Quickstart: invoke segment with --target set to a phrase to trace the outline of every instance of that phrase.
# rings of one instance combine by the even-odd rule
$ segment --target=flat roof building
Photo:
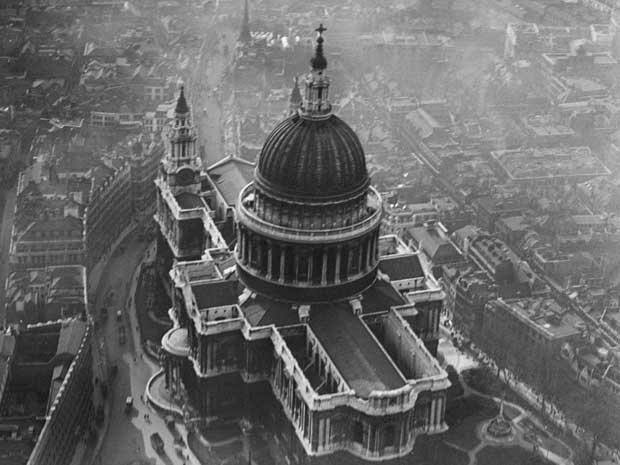
[[[550,183],[554,184],[568,182],[584,182],[594,177],[612,174],[610,170],[595,156],[587,146],[579,147],[561,147],[520,149],[493,151],[491,155],[508,180],[516,183],[541,185]]]

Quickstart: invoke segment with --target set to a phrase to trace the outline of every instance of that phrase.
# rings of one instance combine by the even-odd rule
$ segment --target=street
[[[136,241],[131,234],[119,248],[122,252],[113,254],[101,278],[97,291],[95,308],[98,313],[103,306],[108,309],[108,320],[102,329],[105,342],[106,359],[109,367],[116,366],[116,375],[110,383],[110,411],[100,452],[94,463],[100,465],[122,465],[135,463],[167,464],[186,464],[187,456],[192,463],[198,463],[187,448],[183,448],[183,458],[175,452],[174,437],[166,425],[163,416],[144,403],[144,393],[147,382],[159,369],[159,365],[144,354],[140,341],[134,298],[140,263],[144,260],[147,245]],[[220,85],[223,75],[233,56],[235,31],[230,30],[222,31],[214,24],[203,45],[200,63],[187,81],[187,92],[191,103],[200,145],[205,148],[204,165],[209,166],[225,156],[222,141],[222,125],[223,111],[222,92],[212,92]],[[160,457],[151,445],[150,436],[154,432],[158,432],[164,441],[164,452]],[[125,414],[125,401],[128,396],[133,397],[133,411]],[[127,339],[123,345],[119,340],[119,325],[124,325]],[[176,428],[185,437],[185,430],[183,425],[177,423]],[[122,311],[122,321],[116,321],[117,309]],[[223,54],[223,43],[227,43],[230,53]],[[223,31],[226,39],[219,41]]]
[[[94,309],[99,312],[102,307],[107,307],[109,316],[106,323],[102,328],[105,341],[105,349],[109,366],[116,366],[118,371],[110,383],[109,403],[111,408],[100,454],[94,463],[104,465],[120,465],[143,461],[150,463],[183,465],[183,460],[174,454],[173,437],[158,414],[149,408],[141,401],[147,381],[160,367],[143,353],[138,335],[137,320],[133,303],[138,267],[144,257],[147,244],[138,242],[132,234],[119,248],[124,252],[113,254],[101,278]],[[152,448],[149,437],[155,431],[159,432],[165,443],[165,455],[159,456]],[[129,414],[125,413],[125,400],[129,395],[134,398],[133,411]],[[127,340],[123,345],[119,340],[119,325],[126,327]],[[121,321],[116,320],[116,311],[121,309],[122,315]],[[149,413],[150,421],[144,415]]]
[[[188,85],[188,95],[190,96],[197,134],[199,138],[199,145],[204,147],[205,153],[203,162],[208,167],[226,156],[222,142],[223,104],[222,79],[234,56],[235,31],[225,28],[219,28],[214,24],[216,35],[206,38],[202,48],[203,51],[199,66],[192,74],[192,78]],[[224,54],[224,43],[229,50],[229,54]]]

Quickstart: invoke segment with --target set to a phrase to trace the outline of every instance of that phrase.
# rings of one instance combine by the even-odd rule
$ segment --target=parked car
[[[125,413],[130,413],[133,409],[133,398],[130,396],[129,395],[126,399],[125,406]]]
[[[160,435],[157,433],[152,433],[150,437],[151,444],[154,450],[159,454],[163,454],[164,450],[164,442]]]
[[[126,336],[125,327],[121,325],[121,326],[118,327],[119,339],[119,341],[120,345],[124,345],[126,342]]]

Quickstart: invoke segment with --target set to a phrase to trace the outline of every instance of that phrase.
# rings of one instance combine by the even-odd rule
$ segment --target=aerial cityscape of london
[[[620,0],[1,0],[0,5],[0,465],[620,465]]]

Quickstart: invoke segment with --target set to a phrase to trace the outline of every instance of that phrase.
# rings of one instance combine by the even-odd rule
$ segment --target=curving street
[[[139,337],[134,296],[141,263],[145,260],[148,244],[137,241],[134,235],[130,234],[111,257],[102,275],[95,301],[95,308],[97,312],[103,307],[108,309],[108,319],[99,332],[103,335],[106,358],[110,367],[117,366],[116,373],[110,380],[109,407],[104,428],[104,436],[99,453],[93,463],[99,465],[125,465],[141,463],[175,465],[181,465],[188,462],[175,453],[172,434],[166,427],[163,419],[142,401],[145,387],[148,380],[159,368],[158,364],[150,359],[143,351]],[[153,449],[150,442],[150,434],[158,430],[165,444],[165,454],[160,456]],[[132,413],[125,413],[125,401],[128,396],[134,397]],[[126,342],[121,344],[119,338],[119,326],[124,326],[126,335]],[[121,309],[122,319],[117,322],[116,311]]]

